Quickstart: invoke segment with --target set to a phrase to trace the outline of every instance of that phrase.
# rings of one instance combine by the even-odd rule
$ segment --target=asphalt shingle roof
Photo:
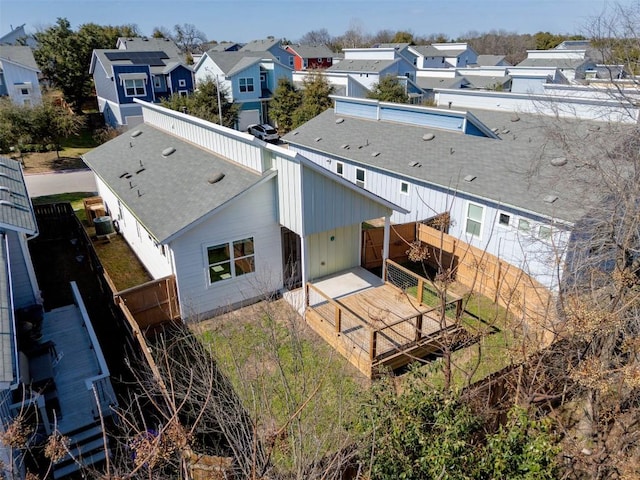
[[[274,46],[280,43],[280,39],[272,38],[268,38],[266,39],[254,40],[248,43],[242,47],[239,51],[247,52],[248,51],[252,51],[256,52],[261,51],[266,51],[270,49]]]
[[[469,88],[476,88],[481,89],[492,88],[496,86],[501,86],[509,82],[512,78],[508,75],[500,76],[472,75],[464,75],[464,77],[469,83]]]
[[[40,71],[38,66],[34,58],[33,53],[30,47],[26,46],[0,45],[0,60],[6,60],[21,65],[25,66],[33,70]]]
[[[397,59],[393,60],[359,60],[345,59],[333,65],[325,70],[328,72],[349,72],[378,73],[386,69],[393,64],[398,61]]]
[[[332,58],[334,55],[333,51],[324,45],[290,45],[289,47],[301,57],[304,58]]]
[[[563,69],[575,69],[588,62],[587,60],[583,59],[555,58],[528,58],[516,65],[519,67],[553,67]]]
[[[160,243],[235,197],[261,180],[262,176],[243,167],[213,154],[149,125],[144,124],[135,128],[143,133],[134,138],[128,132],[96,148],[83,156],[86,163],[114,192],[117,196]],[[218,182],[212,184],[208,182],[218,171],[226,175]],[[170,147],[175,147],[175,152],[166,157],[161,153]]]
[[[226,51],[222,52],[209,50],[207,54],[211,59],[226,75],[231,76],[264,59],[268,59],[273,61],[277,61],[275,57],[269,52],[262,52]]]
[[[121,37],[117,40],[119,44],[123,44],[125,50],[136,51],[165,51],[170,57],[179,58],[183,57],[180,50],[173,40],[164,38],[134,37]]]
[[[447,89],[450,88],[458,88],[460,84],[466,83],[464,77],[459,76],[457,77],[417,77],[415,82],[419,87],[423,89],[428,90],[439,88]]]
[[[472,111],[489,128],[495,128],[502,139],[492,139],[420,126],[355,118],[345,116],[343,122],[338,123],[331,108],[282,138],[293,145],[305,146],[325,153],[436,185],[454,194],[459,192],[544,216],[574,222],[584,213],[584,191],[578,196],[571,193],[569,176],[587,174],[586,169],[579,170],[578,166],[552,166],[549,160],[562,156],[562,152],[549,146],[543,125],[549,121],[540,116],[487,111]],[[435,138],[428,142],[422,138],[427,133],[435,133]],[[553,203],[545,202],[545,196],[559,196]],[[463,180],[468,174],[476,177],[471,183]],[[420,167],[410,166],[415,161]],[[378,156],[372,156],[372,152],[379,152]]]
[[[496,66],[500,63],[505,59],[505,55],[494,55],[482,54],[477,56],[476,64],[480,66]]]

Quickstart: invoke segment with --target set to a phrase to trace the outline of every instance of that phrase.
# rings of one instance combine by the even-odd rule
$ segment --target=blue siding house
[[[139,104],[134,103],[134,98],[150,102],[157,102],[174,94],[187,95],[194,91],[194,78],[192,69],[184,61],[175,46],[169,43],[163,44],[164,39],[148,39],[155,41],[142,45],[142,39],[129,48],[124,48],[125,42],[120,38],[117,49],[99,49],[93,51],[90,72],[93,76],[99,108],[109,126],[115,127],[135,125],[142,122],[142,111]],[[143,48],[159,48],[165,46],[164,49],[152,50]],[[135,39],[129,39],[130,43]]]

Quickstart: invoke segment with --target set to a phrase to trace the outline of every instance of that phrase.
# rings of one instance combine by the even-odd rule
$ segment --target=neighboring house
[[[289,66],[296,71],[307,70],[320,70],[328,68],[333,65],[333,52],[326,45],[288,45],[284,48],[292,55]]]
[[[111,217],[117,220],[120,232],[154,278],[173,275],[176,282],[182,319],[201,318],[328,275],[360,265],[361,221],[385,216],[389,233],[388,219],[394,209],[405,211],[304,158],[283,148],[263,142],[253,136],[155,105],[135,100],[143,109],[145,122],[129,134],[122,135],[87,153],[83,158],[95,174],[99,192]]]
[[[386,103],[370,100],[335,97],[335,108],[327,111],[284,136],[291,150],[406,209],[409,213],[394,212],[392,220],[397,223],[428,220],[443,214],[449,215],[448,234],[518,267],[549,288],[558,288],[564,248],[570,240],[572,225],[584,216],[583,201],[586,195],[573,193],[569,181],[563,182],[565,170],[560,161],[556,166],[550,161],[563,155],[548,146],[540,116],[486,111],[469,112]],[[576,121],[576,128],[587,128]]]
[[[419,70],[431,68],[448,68],[465,67],[476,64],[478,55],[473,48],[466,43],[434,43],[430,45],[411,46],[407,47],[408,54],[412,55],[414,59],[414,65]]]
[[[527,58],[518,64],[517,67],[542,68],[557,68],[570,83],[576,80],[584,80],[587,71],[595,68],[596,63],[586,55],[587,50],[583,49],[578,50],[560,49],[552,49],[548,50],[527,50]]]
[[[268,52],[280,63],[286,66],[291,66],[292,62],[291,57],[293,57],[292,53],[286,50],[285,46],[283,46],[280,39],[276,39],[273,37],[267,37],[266,39],[250,41],[237,51],[248,53],[246,52],[251,52],[255,53],[260,52]]]
[[[245,131],[250,124],[265,123],[269,122],[268,103],[272,98],[280,77],[292,81],[292,69],[280,63],[270,52],[225,52],[207,51],[194,67],[196,82],[200,82],[210,79],[218,83],[227,93],[229,100],[240,105],[237,129]]]
[[[11,31],[4,35],[0,37],[0,45],[25,45],[30,47],[34,47],[36,43],[32,35],[27,34],[24,27],[25,23],[15,28],[11,27]]]
[[[40,70],[34,59],[31,48],[27,46],[0,45],[0,96],[8,96],[15,104],[28,106],[40,104],[42,100],[42,96],[38,77]]]
[[[110,407],[118,405],[109,379],[109,372],[76,285],[71,285],[74,304],[45,311],[27,242],[39,234],[37,222],[25,185],[20,162],[0,157],[0,332],[0,431],[4,432],[17,416],[33,414],[33,434],[28,448],[39,447],[54,430],[70,439],[69,447],[76,457],[72,460],[66,454],[62,460],[56,460],[50,473],[54,479],[106,458],[104,433],[96,414],[98,397],[104,420],[112,414]],[[0,450],[2,478],[24,478],[24,460],[20,451],[11,452],[11,446],[1,445]],[[93,452],[91,445],[97,442],[100,453]]]
[[[499,67],[508,66],[512,65],[506,60],[504,55],[489,55],[486,54],[482,55],[478,55],[476,61],[475,65],[470,66],[486,67],[501,66]]]
[[[241,49],[243,45],[239,43],[231,42],[222,42],[212,45],[206,45],[206,51],[213,51],[217,52],[230,51],[237,51]]]
[[[134,103],[135,98],[151,102],[157,102],[174,94],[187,95],[194,90],[194,77],[191,67],[186,65],[173,42],[162,39],[122,38],[118,40],[118,49],[97,49],[93,51],[90,68],[94,81],[100,111],[104,116],[106,123],[112,127],[136,125],[142,121],[140,105]],[[135,50],[130,49],[135,46]]]

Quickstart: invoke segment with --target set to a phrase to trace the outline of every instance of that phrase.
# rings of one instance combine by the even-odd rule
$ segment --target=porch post
[[[387,268],[386,262],[389,256],[390,229],[390,216],[386,214],[385,219],[384,230],[382,258],[383,262],[382,269],[382,279],[386,278],[386,266]]]
[[[301,235],[301,274],[303,297],[303,308],[307,308],[306,307],[308,301],[307,294],[307,290],[306,286],[309,279],[308,276],[309,269],[308,248],[308,240],[306,235]]]

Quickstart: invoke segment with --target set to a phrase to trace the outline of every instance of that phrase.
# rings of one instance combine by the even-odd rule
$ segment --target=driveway
[[[30,197],[34,197],[73,192],[96,192],[97,188],[92,170],[68,170],[48,173],[25,175],[25,180],[28,192]]]

